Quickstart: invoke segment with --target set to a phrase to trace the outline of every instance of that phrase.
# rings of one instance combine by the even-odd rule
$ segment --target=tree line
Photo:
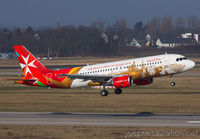
[[[151,37],[154,41],[159,37],[165,37],[166,39],[175,38],[182,33],[190,32],[191,33],[200,33],[200,19],[195,16],[185,18],[181,17],[175,18],[168,16],[162,18],[158,17],[154,17],[144,24],[142,21],[138,21],[135,25],[131,27],[127,26],[127,21],[124,19],[117,19],[113,24],[108,24],[102,21],[97,21],[93,22],[88,26],[62,26],[58,23],[56,27],[50,27],[34,29],[35,28],[29,27],[25,28],[15,27],[11,29],[5,28],[0,28],[0,52],[12,52],[13,50],[12,46],[21,44],[26,46],[30,51],[38,56],[44,56],[47,52],[49,48],[51,56],[63,57],[64,56],[118,56],[123,50],[127,50],[127,55],[131,51],[135,52],[140,51],[136,48],[127,48],[127,44],[134,38],[142,40],[146,38],[147,32]],[[159,51],[157,50],[148,49],[154,51]],[[178,50],[183,48],[177,48]]]

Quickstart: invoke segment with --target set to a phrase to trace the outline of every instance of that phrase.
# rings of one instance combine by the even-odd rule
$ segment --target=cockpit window
[[[188,60],[187,59],[186,57],[181,57],[183,58],[177,58],[176,61]]]

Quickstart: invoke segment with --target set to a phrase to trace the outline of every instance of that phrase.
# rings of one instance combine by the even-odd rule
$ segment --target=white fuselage
[[[134,71],[138,71],[138,73],[141,73],[141,78],[158,77],[160,76],[171,75],[183,72],[191,69],[196,65],[193,61],[188,59],[181,55],[175,54],[166,54],[164,55],[160,55],[145,57],[132,59],[119,61],[105,63],[99,64],[89,65],[85,66],[80,70],[78,74],[85,75],[109,75],[122,74],[127,72],[131,72],[130,70],[131,68],[134,73]],[[71,87],[80,87],[87,86],[89,81],[84,81],[81,79],[75,79],[73,82]]]

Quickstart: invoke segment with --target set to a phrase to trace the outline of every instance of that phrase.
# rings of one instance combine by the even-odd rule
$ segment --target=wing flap
[[[66,76],[72,80],[77,79],[83,79],[84,81],[91,80],[94,82],[106,83],[107,82],[111,79],[115,77],[119,77],[119,75],[87,75],[73,74],[60,74],[58,75],[65,76]]]

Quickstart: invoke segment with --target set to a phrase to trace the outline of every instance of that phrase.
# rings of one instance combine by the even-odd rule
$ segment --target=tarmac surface
[[[145,127],[186,127],[199,128],[200,126],[200,115],[180,114],[156,114],[145,112],[136,114],[122,113],[121,114],[117,113],[61,113],[41,112],[0,112],[0,125],[57,125],[90,126],[122,126]]]

